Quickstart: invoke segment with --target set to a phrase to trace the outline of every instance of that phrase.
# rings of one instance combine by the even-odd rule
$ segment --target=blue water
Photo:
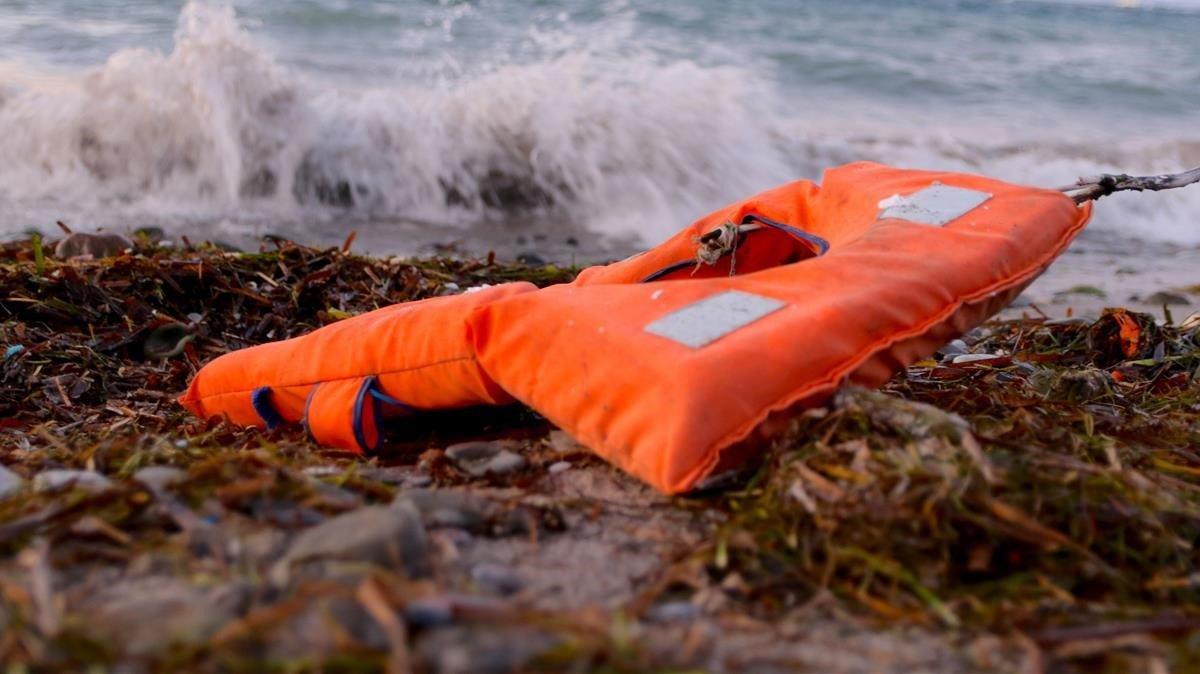
[[[335,229],[348,221],[425,221],[464,226],[559,219],[600,231],[659,238],[709,208],[790,178],[817,177],[824,166],[857,159],[980,172],[1051,187],[1099,171],[1163,171],[1200,163],[1200,0],[1125,3],[876,0],[587,2],[576,0],[446,2],[325,0],[198,3],[110,0],[0,1],[0,231],[16,231],[66,217],[138,223],[207,223],[227,229]],[[1107,201],[1096,226],[1127,234],[1190,243],[1200,243],[1200,195],[1181,194]]]

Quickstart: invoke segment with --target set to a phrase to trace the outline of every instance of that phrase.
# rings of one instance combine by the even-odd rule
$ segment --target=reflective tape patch
[[[655,320],[646,326],[646,332],[667,338],[692,348],[700,348],[758,320],[784,307],[787,303],[776,299],[739,291],[727,291],[700,300]]]
[[[895,195],[881,201],[878,205],[881,210],[877,219],[900,219],[923,224],[942,226],[962,216],[990,199],[992,194],[963,188],[935,184],[906,196]]]

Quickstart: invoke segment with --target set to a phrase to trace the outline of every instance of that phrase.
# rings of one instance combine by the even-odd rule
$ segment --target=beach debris
[[[503,596],[511,595],[517,592],[524,586],[524,582],[514,570],[506,566],[490,562],[481,562],[474,565],[470,571],[470,576],[475,586],[488,593]]]
[[[184,349],[195,337],[194,331],[187,325],[181,323],[173,322],[155,327],[143,341],[143,354],[147,360],[163,360],[177,356],[183,353]]]
[[[1109,365],[1125,360],[1134,360],[1149,357],[1159,342],[1159,329],[1152,315],[1118,309],[1111,309],[1105,311],[1088,331],[1088,345],[1100,365]]]
[[[134,247],[133,241],[119,233],[102,231],[94,233],[78,232],[69,234],[58,242],[54,250],[54,256],[60,260],[67,260],[79,258],[88,259],[99,259],[117,256]]]
[[[152,490],[164,490],[183,481],[186,477],[186,472],[176,467],[170,466],[150,466],[138,470],[132,477],[134,481],[143,485]]]
[[[1184,295],[1176,292],[1161,290],[1155,292],[1144,298],[1143,302],[1150,304],[1162,306],[1163,305],[1180,305],[1184,306],[1192,304],[1191,300]]]

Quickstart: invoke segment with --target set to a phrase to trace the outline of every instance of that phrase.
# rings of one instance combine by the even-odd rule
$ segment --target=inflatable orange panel
[[[474,310],[498,300],[532,292],[537,288],[530,283],[512,283],[457,295],[395,305],[335,323],[298,338],[248,348],[221,356],[201,369],[179,402],[199,417],[227,416],[234,423],[264,427],[304,421],[315,439],[322,444],[354,451],[370,451],[380,442],[380,422],[385,413],[401,410],[448,409],[484,404],[507,404],[515,402],[477,366],[467,319]]]
[[[820,403],[846,381],[874,387],[1002,308],[1046,267],[1084,227],[1091,213],[1059,192],[1013,185],[977,176],[903,170],[861,162],[827,171],[820,187],[807,182],[791,183],[716,212],[649,253],[582,273],[575,283],[518,295],[481,307],[471,318],[475,350],[481,366],[503,388],[610,461],[667,493],[684,492],[718,468],[737,462],[744,441],[774,412]],[[750,215],[782,225],[770,237],[804,242],[785,253],[801,260],[773,267],[761,250],[755,263],[734,259],[738,275],[691,277],[679,264],[695,258],[697,240],[727,222],[741,223]]]

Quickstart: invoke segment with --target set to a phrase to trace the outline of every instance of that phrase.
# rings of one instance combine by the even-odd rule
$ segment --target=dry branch
[[[1125,174],[1104,174],[1097,176],[1080,178],[1076,183],[1059,189],[1070,194],[1075,201],[1080,204],[1090,200],[1095,200],[1118,191],[1141,191],[1148,190],[1155,191],[1179,188],[1196,183],[1200,183],[1200,166],[1190,170],[1178,173],[1152,176],[1132,176]]]

